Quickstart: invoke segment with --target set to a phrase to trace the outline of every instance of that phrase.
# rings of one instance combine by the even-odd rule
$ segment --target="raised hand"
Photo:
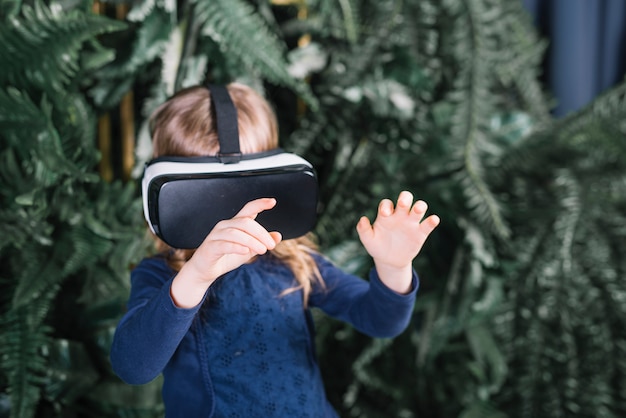
[[[172,284],[171,294],[176,304],[182,307],[189,307],[194,306],[200,301],[208,287],[222,275],[248,262],[253,258],[275,248],[282,238],[279,232],[269,232],[255,220],[258,214],[266,210],[272,209],[276,204],[276,200],[271,198],[261,198],[249,202],[232,218],[219,222],[208,235],[189,261],[184,265]]]
[[[366,250],[372,257],[381,280],[388,286],[399,293],[405,293],[410,290],[412,263],[413,259],[419,254],[427,238],[440,222],[439,218],[435,214],[423,219],[428,208],[426,203],[420,200],[413,204],[413,195],[407,191],[402,191],[399,196],[395,207],[391,200],[385,199],[380,202],[376,219],[372,225],[367,217],[362,217],[357,224],[357,230],[360,239]]]

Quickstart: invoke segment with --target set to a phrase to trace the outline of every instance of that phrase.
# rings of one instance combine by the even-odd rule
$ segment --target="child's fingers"
[[[440,223],[440,218],[436,215],[431,215],[423,221],[420,225],[420,227],[427,237]]]
[[[276,231],[273,231],[269,233],[270,235],[273,239],[276,244],[280,243],[282,240],[282,236],[280,232]]]
[[[428,209],[428,206],[425,201],[419,200],[417,201],[416,201],[412,208],[412,214],[416,215],[419,221],[423,218]]]
[[[243,208],[235,216],[235,218],[242,217],[247,217],[255,219],[258,214],[266,210],[272,209],[276,204],[276,199],[272,198],[259,198],[251,201],[245,204]]]
[[[267,232],[267,237],[258,237],[241,230],[234,228],[227,228],[217,232],[211,237],[211,241],[216,244],[222,254],[227,254],[228,252],[222,250],[227,247],[224,243],[232,244],[234,247],[238,245],[247,249],[251,252],[257,254],[264,254],[267,250],[275,247],[275,243],[271,236]]]
[[[215,245],[214,250],[217,255],[220,256],[228,254],[242,255],[246,256],[251,254],[251,249],[247,246],[236,242],[226,241],[215,241],[214,244]]]
[[[280,241],[280,234],[276,231],[274,236],[270,233],[261,225],[253,219],[249,217],[243,217],[222,221],[217,224],[209,236],[212,241],[224,241],[238,243],[250,248],[254,252],[258,254],[264,253],[268,250],[275,248],[276,244]]]
[[[362,216],[359,220],[357,224],[357,229],[364,231],[371,229],[371,224],[369,220],[366,216]]]
[[[396,211],[398,211],[402,213],[409,213],[411,206],[413,203],[413,194],[407,191],[403,191],[399,194],[397,202]]]
[[[378,215],[384,217],[390,216],[393,214],[394,210],[393,202],[391,200],[387,199],[383,199],[379,204],[378,211]]]
[[[219,241],[229,242],[235,245],[239,245],[257,254],[263,254],[268,250],[274,249],[277,244],[283,239],[279,232],[269,232],[255,220],[258,214],[266,210],[272,209],[276,204],[276,199],[272,198],[259,198],[251,201],[245,204],[243,208],[231,219],[222,221],[217,224],[210,235],[212,240]]]
[[[423,200],[419,200],[415,202],[412,208],[412,215],[414,215],[416,220],[420,221],[420,228],[427,236],[437,227],[440,222],[440,218],[436,215],[431,215],[424,219],[423,219],[428,209],[428,205]]]
[[[373,235],[373,230],[370,222],[368,218],[364,216],[362,216],[358,222],[357,225],[357,233],[358,233],[361,240],[369,240]]]

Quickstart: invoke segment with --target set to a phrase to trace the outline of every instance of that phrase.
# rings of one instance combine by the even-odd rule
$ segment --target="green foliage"
[[[389,342],[368,341],[342,325],[319,317],[321,362],[328,374],[330,396],[345,416],[575,416],[620,416],[624,407],[622,362],[615,357],[623,344],[618,303],[623,292],[614,283],[622,271],[621,261],[602,252],[623,241],[621,192],[624,184],[623,135],[623,94],[620,87],[579,114],[557,122],[548,115],[550,103],[538,84],[539,65],[543,49],[520,5],[497,1],[430,2],[422,1],[361,6],[362,34],[371,26],[378,29],[375,39],[365,38],[358,46],[338,38],[336,28],[317,25],[314,39],[329,62],[312,80],[312,87],[323,105],[320,113],[306,114],[288,141],[300,151],[309,152],[322,174],[326,205],[318,226],[318,233],[333,257],[353,271],[364,273],[368,266],[357,246],[345,245],[358,215],[374,208],[379,196],[393,197],[401,187],[414,190],[445,220],[416,264],[424,282],[410,336]],[[613,271],[610,282],[573,267],[581,261]],[[571,316],[573,325],[536,318],[538,306],[550,317]],[[400,91],[408,95],[412,118],[407,119],[395,95]],[[611,358],[614,366],[605,371],[595,358]],[[614,318],[608,325],[601,322],[608,308]],[[569,265],[560,274],[548,266]],[[350,362],[354,368],[339,373],[344,362]],[[604,289],[592,298],[588,290],[597,287]],[[557,300],[545,288],[562,291]],[[593,391],[582,382],[596,381]],[[607,243],[595,244],[600,234]],[[585,340],[591,328],[594,338]],[[418,16],[414,21],[399,16]],[[577,286],[565,285],[576,278]]]
[[[122,24],[75,9],[66,10],[36,2],[33,7],[22,5],[20,12],[7,17],[0,27],[0,38],[5,46],[0,55],[2,68],[0,98],[0,172],[1,204],[0,283],[2,298],[0,314],[0,385],[2,405],[10,405],[10,417],[72,416],[81,406],[81,401],[98,385],[108,381],[123,386],[112,377],[101,374],[106,368],[108,351],[92,352],[98,340],[96,324],[82,315],[97,304],[109,300],[119,301],[108,325],[110,333],[121,312],[119,300],[126,293],[128,268],[145,250],[141,237],[142,227],[136,215],[140,212],[134,187],[117,183],[105,184],[94,171],[99,157],[95,146],[95,114],[78,88],[78,76],[89,69],[87,58],[92,57],[97,35],[121,28]]]
[[[149,0],[133,2],[124,23],[92,15],[87,4],[0,1],[0,145],[0,236],[0,301],[0,417],[8,406],[12,417],[162,416],[158,380],[144,387],[123,386],[110,371],[107,351],[128,290],[128,268],[145,252],[139,199],[133,184],[103,183],[96,174],[95,116],[114,107],[132,87],[138,110],[138,169],[151,152],[145,123],[150,112],[177,89],[206,81],[242,80],[267,93],[278,113],[283,147],[305,155],[318,168],[322,209],[316,230],[325,253],[349,270],[364,275],[372,265],[355,237],[354,225],[361,214],[373,217],[379,200],[409,188],[444,220],[415,263],[422,285],[409,330],[393,340],[374,340],[322,315],[316,315],[319,356],[330,399],[342,416],[375,417],[617,417],[626,415],[626,316],[626,290],[622,281],[626,238],[625,84],[615,88],[578,113],[556,121],[550,115],[551,100],[537,81],[546,43],[539,39],[519,2],[503,0],[311,0],[292,6],[274,6],[264,1],[241,0],[189,1]]]
[[[118,30],[122,27],[120,23],[85,13],[80,10],[66,10],[60,7],[50,8],[38,0],[32,6],[22,5],[19,15],[7,17],[0,28],[0,42],[4,47],[0,52],[0,66],[3,70],[0,74],[0,85],[9,85],[22,89],[37,89],[52,95],[64,88],[80,69],[78,54],[84,42],[90,39],[94,39],[96,35],[114,30]]]
[[[278,84],[283,83],[292,88],[315,106],[315,99],[311,96],[307,85],[292,78],[288,72],[285,59],[286,55],[286,45],[273,33],[269,29],[262,16],[256,13],[252,6],[244,0],[217,0],[213,1],[200,1],[195,4],[194,13],[195,22],[199,27],[200,34],[208,36],[219,45],[222,53],[231,61],[235,59],[244,67],[240,71],[261,76],[268,81]]]
[[[601,96],[588,107],[529,137],[506,158],[507,174],[503,179],[510,188],[511,204],[515,206],[516,241],[502,256],[519,264],[510,279],[508,298],[512,304],[500,315],[504,326],[498,333],[510,357],[509,362],[522,371],[518,379],[512,379],[500,395],[502,403],[518,405],[517,417],[544,416],[616,417],[625,414],[623,349],[626,345],[626,335],[621,324],[626,318],[625,289],[617,283],[624,273],[625,264],[621,255],[626,241],[624,222],[626,172],[622,156],[626,150],[623,139],[626,129],[624,125],[626,89],[624,84]]]

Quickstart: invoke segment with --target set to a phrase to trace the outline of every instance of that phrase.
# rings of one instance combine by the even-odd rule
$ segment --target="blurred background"
[[[345,269],[360,274],[372,267],[353,231],[359,215],[372,215],[379,200],[409,188],[443,219],[414,265],[421,277],[421,289],[409,329],[395,340],[367,338],[343,323],[316,314],[318,352],[330,400],[343,417],[437,417],[446,418],[625,417],[626,413],[626,90],[624,75],[626,3],[621,0],[175,0],[96,1],[0,0],[0,417],[162,417],[159,379],[145,386],[125,386],[110,370],[108,352],[115,326],[122,315],[129,288],[129,269],[150,251],[137,187],[142,168],[151,151],[146,120],[151,111],[179,88],[204,82],[242,81],[263,92],[278,112],[283,147],[306,157],[316,166],[321,183],[321,211],[316,230],[322,250]]]

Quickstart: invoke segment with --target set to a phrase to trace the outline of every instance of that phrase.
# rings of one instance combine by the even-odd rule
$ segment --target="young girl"
[[[373,337],[394,337],[405,329],[410,319],[418,286],[418,278],[412,268],[412,262],[440,220],[434,215],[424,218],[428,206],[422,201],[414,202],[411,193],[403,191],[395,203],[382,199],[374,224],[363,216],[356,225],[359,237],[375,264],[367,281],[343,272],[318,253],[309,236],[282,241],[279,232],[265,230],[254,217],[277,204],[274,199],[265,198],[249,201],[234,218],[219,222],[196,250],[175,250],[161,242],[159,255],[142,260],[132,273],[128,310],[118,326],[111,351],[112,368],[128,384],[144,384],[164,373],[163,396],[167,417],[337,417],[326,397],[315,355],[313,323],[310,308],[318,308],[333,317],[346,321],[362,332]],[[180,92],[157,109],[152,117],[154,156],[191,156],[216,154],[219,147],[211,109],[210,93],[205,87],[193,87]],[[268,103],[249,87],[233,82],[228,89],[238,113],[238,124],[242,153],[250,153],[278,147],[276,118]]]

